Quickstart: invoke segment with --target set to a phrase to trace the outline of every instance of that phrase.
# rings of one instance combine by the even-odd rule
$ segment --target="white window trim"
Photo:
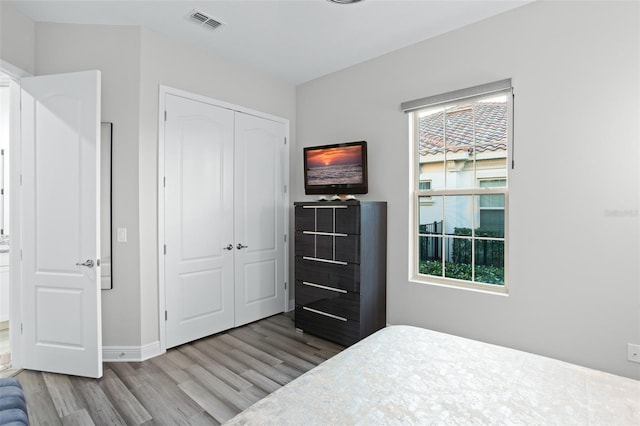
[[[416,132],[419,109],[409,110],[402,108],[407,112],[408,118],[410,153],[411,152],[409,169],[411,178],[410,185],[409,252],[409,281],[413,283],[432,285],[450,288],[468,290],[499,295],[508,295],[510,282],[509,265],[509,172],[513,167],[513,96],[507,96],[507,157],[506,161],[507,167],[502,177],[501,173],[491,172],[491,178],[507,178],[507,187],[457,189],[420,191],[417,186],[420,179],[420,168],[417,160],[419,157]],[[444,195],[470,195],[503,194],[505,198],[504,215],[504,239],[498,239],[504,241],[504,285],[488,284],[451,278],[423,274],[419,274],[419,240],[418,236],[419,222],[420,197]],[[476,179],[490,178],[480,171],[476,175]],[[492,239],[484,237],[473,237],[473,239]]]

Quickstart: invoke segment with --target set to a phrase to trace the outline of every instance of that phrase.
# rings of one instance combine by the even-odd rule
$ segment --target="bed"
[[[640,425],[640,382],[545,357],[420,328],[405,326],[390,326],[377,332],[316,367],[245,410],[229,421],[227,425],[261,424],[324,425],[441,424],[604,425]]]

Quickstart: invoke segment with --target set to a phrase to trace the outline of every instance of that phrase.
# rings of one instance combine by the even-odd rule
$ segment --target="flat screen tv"
[[[363,141],[353,142],[304,148],[304,173],[305,193],[309,195],[317,195],[366,194],[368,190],[367,163],[367,143]]]

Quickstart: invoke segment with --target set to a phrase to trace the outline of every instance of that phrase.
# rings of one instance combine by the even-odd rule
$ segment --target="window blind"
[[[414,111],[425,107],[432,106],[461,99],[502,91],[511,88],[511,78],[471,87],[454,91],[422,98],[401,103],[401,109],[406,113]]]

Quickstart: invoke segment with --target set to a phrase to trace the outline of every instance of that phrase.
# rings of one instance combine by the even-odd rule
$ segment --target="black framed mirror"
[[[101,220],[100,227],[101,249],[101,289],[106,290],[113,288],[112,269],[112,216],[111,212],[112,208],[112,149],[113,123],[109,122],[101,122],[101,181],[100,185],[101,197]]]

